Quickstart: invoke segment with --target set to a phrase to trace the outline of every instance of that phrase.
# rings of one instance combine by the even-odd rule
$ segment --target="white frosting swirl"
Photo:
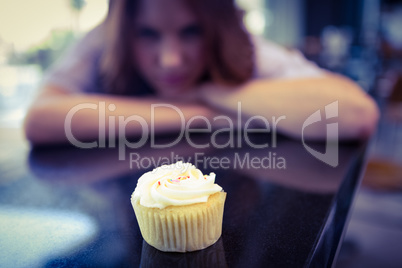
[[[215,184],[215,174],[203,175],[202,172],[190,163],[184,163],[181,161],[170,165],[164,165],[144,174],[139,178],[136,189],[133,193],[131,198],[133,202],[139,201],[142,206],[149,207],[153,207],[162,209],[168,206],[173,205],[179,206],[205,202],[207,202],[208,198],[210,195],[221,191],[222,189],[219,185]]]

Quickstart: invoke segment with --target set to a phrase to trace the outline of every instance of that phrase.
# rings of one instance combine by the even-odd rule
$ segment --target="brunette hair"
[[[252,75],[254,63],[253,47],[249,36],[242,23],[239,11],[232,0],[183,0],[199,19],[205,44],[207,61],[207,72],[205,77],[215,82],[230,85],[238,85],[250,79]],[[133,88],[133,84],[139,86],[145,84],[137,71],[133,61],[131,45],[132,26],[141,1],[147,0],[109,0],[109,12],[104,25],[105,37],[105,48],[101,57],[100,68],[101,75],[107,92],[115,94],[129,94],[140,89]]]

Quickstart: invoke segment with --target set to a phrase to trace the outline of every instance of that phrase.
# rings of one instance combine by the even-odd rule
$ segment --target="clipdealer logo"
[[[255,149],[272,148],[276,148],[277,144],[277,139],[276,135],[278,122],[286,119],[286,116],[272,117],[271,121],[260,115],[251,116],[243,123],[241,102],[238,102],[237,113],[237,118],[232,118],[225,115],[219,115],[213,118],[213,121],[225,121],[229,127],[215,130],[213,130],[211,122],[208,118],[201,116],[195,116],[186,121],[184,115],[180,109],[174,105],[163,103],[151,105],[151,122],[147,122],[145,119],[138,115],[124,116],[109,116],[106,119],[106,109],[111,112],[116,111],[116,106],[110,103],[107,107],[104,101],[97,104],[93,103],[84,103],[74,106],[68,113],[65,119],[64,126],[65,134],[70,143],[76,147],[85,149],[94,148],[105,148],[108,140],[107,146],[110,148],[118,147],[119,160],[125,160],[127,148],[135,149],[143,147],[150,138],[150,147],[155,149],[166,148],[171,148],[185,138],[188,144],[194,148],[206,148],[211,146],[214,148],[241,148],[244,142],[250,147]],[[339,162],[338,155],[338,123],[330,123],[326,124],[326,140],[325,153],[315,150],[306,144],[304,132],[307,127],[313,124],[324,120],[321,116],[321,111],[317,110],[306,119],[302,126],[301,133],[302,143],[305,149],[313,156],[319,160],[333,167],[337,167]],[[177,138],[174,141],[167,144],[157,144],[155,137],[155,122],[156,110],[161,107],[174,110],[180,118],[181,124],[180,131]],[[98,141],[88,141],[84,142],[79,140],[73,135],[71,126],[74,115],[82,109],[87,109],[98,110],[99,130]],[[131,122],[135,122],[140,125],[140,134],[137,141],[133,142],[128,141],[125,135],[127,125]],[[338,100],[325,106],[325,120],[338,117]],[[251,141],[249,137],[250,133],[265,133],[270,134],[270,143],[266,142],[261,144],[256,144]],[[210,142],[203,144],[196,144],[190,137],[190,133],[210,133]],[[217,135],[223,132],[228,132],[228,140],[223,143],[218,143]],[[192,128],[192,123],[196,120],[201,120],[205,122],[206,128]],[[264,128],[252,128],[256,123]],[[286,166],[285,159],[283,159],[283,166]],[[116,131],[119,135],[116,140]],[[234,133],[238,134],[236,139]]]
[[[304,131],[306,127],[317,122],[322,121],[321,112],[320,110],[317,110],[307,118],[302,127],[302,142],[305,149],[312,155],[323,162],[333,167],[337,167],[339,163],[339,136],[338,123],[332,123],[326,124],[326,146],[325,153],[322,153],[313,149],[305,143],[304,135]],[[336,118],[338,117],[338,100],[325,106],[325,119]]]

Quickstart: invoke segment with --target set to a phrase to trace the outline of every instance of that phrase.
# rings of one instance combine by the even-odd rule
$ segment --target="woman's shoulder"
[[[256,77],[288,78],[320,76],[325,72],[314,63],[306,59],[301,52],[296,49],[289,49],[264,38],[259,36],[252,36],[251,39],[253,43],[255,51],[255,73]]]
[[[76,43],[72,48],[78,50],[77,52],[81,52],[85,53],[86,52],[91,51],[95,53],[100,53],[103,48],[105,42],[104,28],[104,24],[102,23],[86,33],[78,39]]]
[[[46,73],[42,81],[44,85],[49,84],[56,85],[70,92],[96,92],[100,90],[97,81],[97,68],[104,44],[103,24],[100,24],[82,36],[71,46],[67,50],[61,58],[56,62],[52,66]]]

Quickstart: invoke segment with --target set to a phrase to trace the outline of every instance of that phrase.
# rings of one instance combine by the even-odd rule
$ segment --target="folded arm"
[[[329,104],[338,101],[338,117],[335,121],[339,123],[339,138],[344,139],[364,138],[372,134],[375,130],[379,114],[378,109],[372,98],[365,93],[358,85],[343,76],[327,73],[321,77],[290,79],[263,79],[253,80],[233,90],[228,88],[211,85],[204,86],[202,90],[202,97],[206,103],[216,108],[235,113],[240,101],[243,114],[249,116],[260,115],[271,121],[273,117],[277,119],[282,116],[286,116],[277,125],[278,130],[290,136],[298,137],[302,135],[303,124],[309,116],[318,110],[324,111],[324,107]],[[304,137],[314,139],[322,139],[326,137],[326,123],[325,116],[322,116],[323,120],[310,125],[303,130]]]
[[[212,110],[194,102],[168,101],[150,97],[151,98],[120,97],[102,94],[88,94],[82,93],[72,94],[60,87],[48,85],[42,91],[29,110],[25,120],[24,127],[27,139],[34,144],[42,144],[63,143],[67,142],[65,123],[70,130],[76,140],[85,141],[96,140],[99,136],[99,129],[103,126],[107,137],[111,134],[117,137],[119,133],[119,126],[124,126],[124,135],[129,136],[142,135],[145,126],[149,131],[152,123],[155,133],[178,131],[182,128],[182,124],[194,116],[201,115],[211,119],[214,114]],[[152,106],[156,104],[163,104],[163,106],[154,107],[152,114]],[[66,123],[66,118],[71,118],[71,124]],[[129,116],[134,116],[131,120]],[[196,120],[193,125],[196,126]]]

